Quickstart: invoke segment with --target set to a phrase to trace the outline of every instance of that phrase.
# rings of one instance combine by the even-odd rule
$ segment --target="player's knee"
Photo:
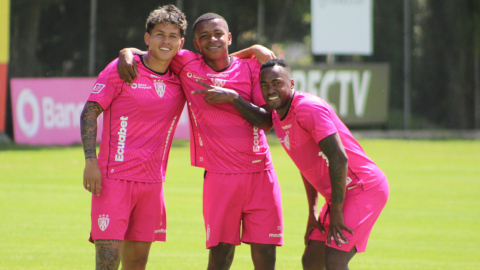
[[[327,256],[329,255],[325,256],[325,266],[327,270],[348,270],[348,260],[344,260],[346,259],[338,256]]]
[[[229,269],[229,268],[233,261],[234,255],[235,246],[230,244],[223,243],[219,243],[217,246],[213,247],[210,248],[209,255],[209,259],[208,268],[209,270],[218,269]]]
[[[276,246],[274,245],[256,244],[252,244],[252,257],[255,267],[255,269],[274,269],[276,261]]]
[[[313,251],[307,248],[304,253],[301,260],[302,264],[304,270],[309,270],[313,269],[318,270],[325,270],[325,268],[324,255],[319,253],[311,252]]]

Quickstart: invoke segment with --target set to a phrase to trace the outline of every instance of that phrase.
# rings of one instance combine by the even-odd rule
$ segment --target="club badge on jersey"
[[[106,231],[104,230],[108,227],[109,223],[109,219],[108,215],[102,214],[104,215],[100,215],[98,219],[98,223],[99,227],[101,230],[102,231]]]
[[[163,80],[154,80],[154,84],[156,92],[159,96],[161,99],[164,95],[166,90],[166,86],[163,82]]]

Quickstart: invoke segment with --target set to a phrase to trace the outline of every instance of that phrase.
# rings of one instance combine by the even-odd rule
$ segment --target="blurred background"
[[[56,0],[0,0],[6,37],[8,44],[2,46],[3,54],[9,54],[0,61],[8,68],[5,99],[5,103],[0,102],[0,111],[4,110],[4,135],[13,139],[15,108],[9,82],[11,78],[49,78],[94,77],[111,61],[118,56],[119,50],[125,47],[146,48],[143,40],[146,16],[156,7],[167,4],[175,4],[186,14],[189,25],[186,37],[185,48],[195,51],[191,26],[197,17],[207,12],[214,12],[224,16],[228,23],[233,37],[230,53],[257,43],[272,49],[278,57],[286,59],[292,66],[306,73],[296,73],[300,79],[304,76],[306,85],[300,85],[304,90],[312,92],[310,88],[316,88],[318,93],[327,91],[320,77],[326,81],[328,70],[337,70],[338,91],[330,90],[332,101],[352,103],[363,88],[357,86],[371,77],[371,85],[379,84],[373,80],[380,80],[382,94],[378,99],[368,100],[365,106],[369,108],[377,103],[382,103],[382,116],[374,121],[345,121],[353,128],[383,130],[479,130],[480,124],[480,0],[280,0],[187,0],[165,1],[90,0],[78,1]],[[323,31],[328,25],[313,26],[315,20],[326,16],[311,9],[318,7],[325,9],[329,6],[347,5],[367,7],[367,51],[358,52],[312,51],[314,31]],[[346,77],[354,92],[350,97],[342,95],[342,78],[338,77],[341,70],[354,70]],[[345,118],[358,109],[354,103],[350,110],[343,109]],[[357,44],[362,38],[352,36],[348,43]],[[341,23],[348,14],[335,14]],[[371,67],[381,72],[364,73]],[[319,70],[317,76],[312,71]]]

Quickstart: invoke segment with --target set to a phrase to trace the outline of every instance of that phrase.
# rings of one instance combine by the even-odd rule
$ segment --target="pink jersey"
[[[385,177],[383,173],[373,161],[369,159],[364,151],[354,138],[351,133],[336,114],[330,105],[320,98],[310,94],[296,91],[289,109],[285,118],[281,120],[279,115],[274,110],[273,115],[273,121],[275,130],[280,141],[286,151],[304,176],[327,201],[331,201],[331,186],[328,166],[329,166],[327,157],[321,152],[318,143],[324,138],[335,133],[339,134],[348,157],[347,189],[362,184],[365,190],[381,182]]]
[[[237,173],[256,172],[273,168],[268,145],[264,131],[249,124],[231,104],[217,104],[209,105],[203,100],[204,96],[191,94],[193,90],[205,89],[194,81],[198,80],[210,84],[234,90],[247,101],[258,106],[265,105],[259,86],[258,77],[260,64],[254,59],[240,59],[232,57],[230,65],[220,72],[214,71],[206,64],[201,55],[183,49],[171,62],[170,67],[179,77],[186,95],[189,112],[191,128],[191,162],[193,166],[202,167],[209,171],[219,173]]]
[[[104,177],[109,178],[129,180],[143,182],[155,182],[164,181],[170,147],[177,123],[185,103],[185,97],[177,76],[170,71],[162,74],[153,71],[146,67],[140,57],[135,56],[140,76],[134,82],[131,87],[121,80],[117,71],[117,59],[112,62],[101,72],[91,93],[88,100],[98,102],[104,110],[103,132],[98,159],[100,168]]]

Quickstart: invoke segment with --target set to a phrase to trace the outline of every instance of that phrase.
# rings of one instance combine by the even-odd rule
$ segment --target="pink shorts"
[[[340,250],[348,252],[355,246],[358,253],[365,252],[369,236],[373,226],[378,218],[388,199],[389,189],[388,181],[386,179],[370,189],[363,191],[361,186],[347,192],[345,198],[343,210],[345,225],[354,231],[353,235],[344,230],[343,233],[350,243],[346,244],[342,240],[339,248],[331,236],[331,247]],[[324,226],[325,234],[322,234],[319,229],[314,229],[308,239],[326,242],[329,228],[330,215],[329,214],[329,205],[327,202],[322,208],[319,217],[320,223]]]
[[[91,218],[92,223],[90,237],[91,242],[98,239],[113,239],[125,241],[141,241],[145,242],[166,241],[166,213],[162,182],[149,183],[103,178],[102,183],[102,187],[100,196],[92,195]]]
[[[253,243],[283,245],[283,229],[281,195],[280,189],[274,169],[260,172],[239,174],[224,174],[207,172],[204,180],[203,199],[203,210],[206,232],[206,244],[207,248],[218,245],[220,242],[238,245],[242,242],[247,243]],[[242,226],[240,238],[240,225]]]

